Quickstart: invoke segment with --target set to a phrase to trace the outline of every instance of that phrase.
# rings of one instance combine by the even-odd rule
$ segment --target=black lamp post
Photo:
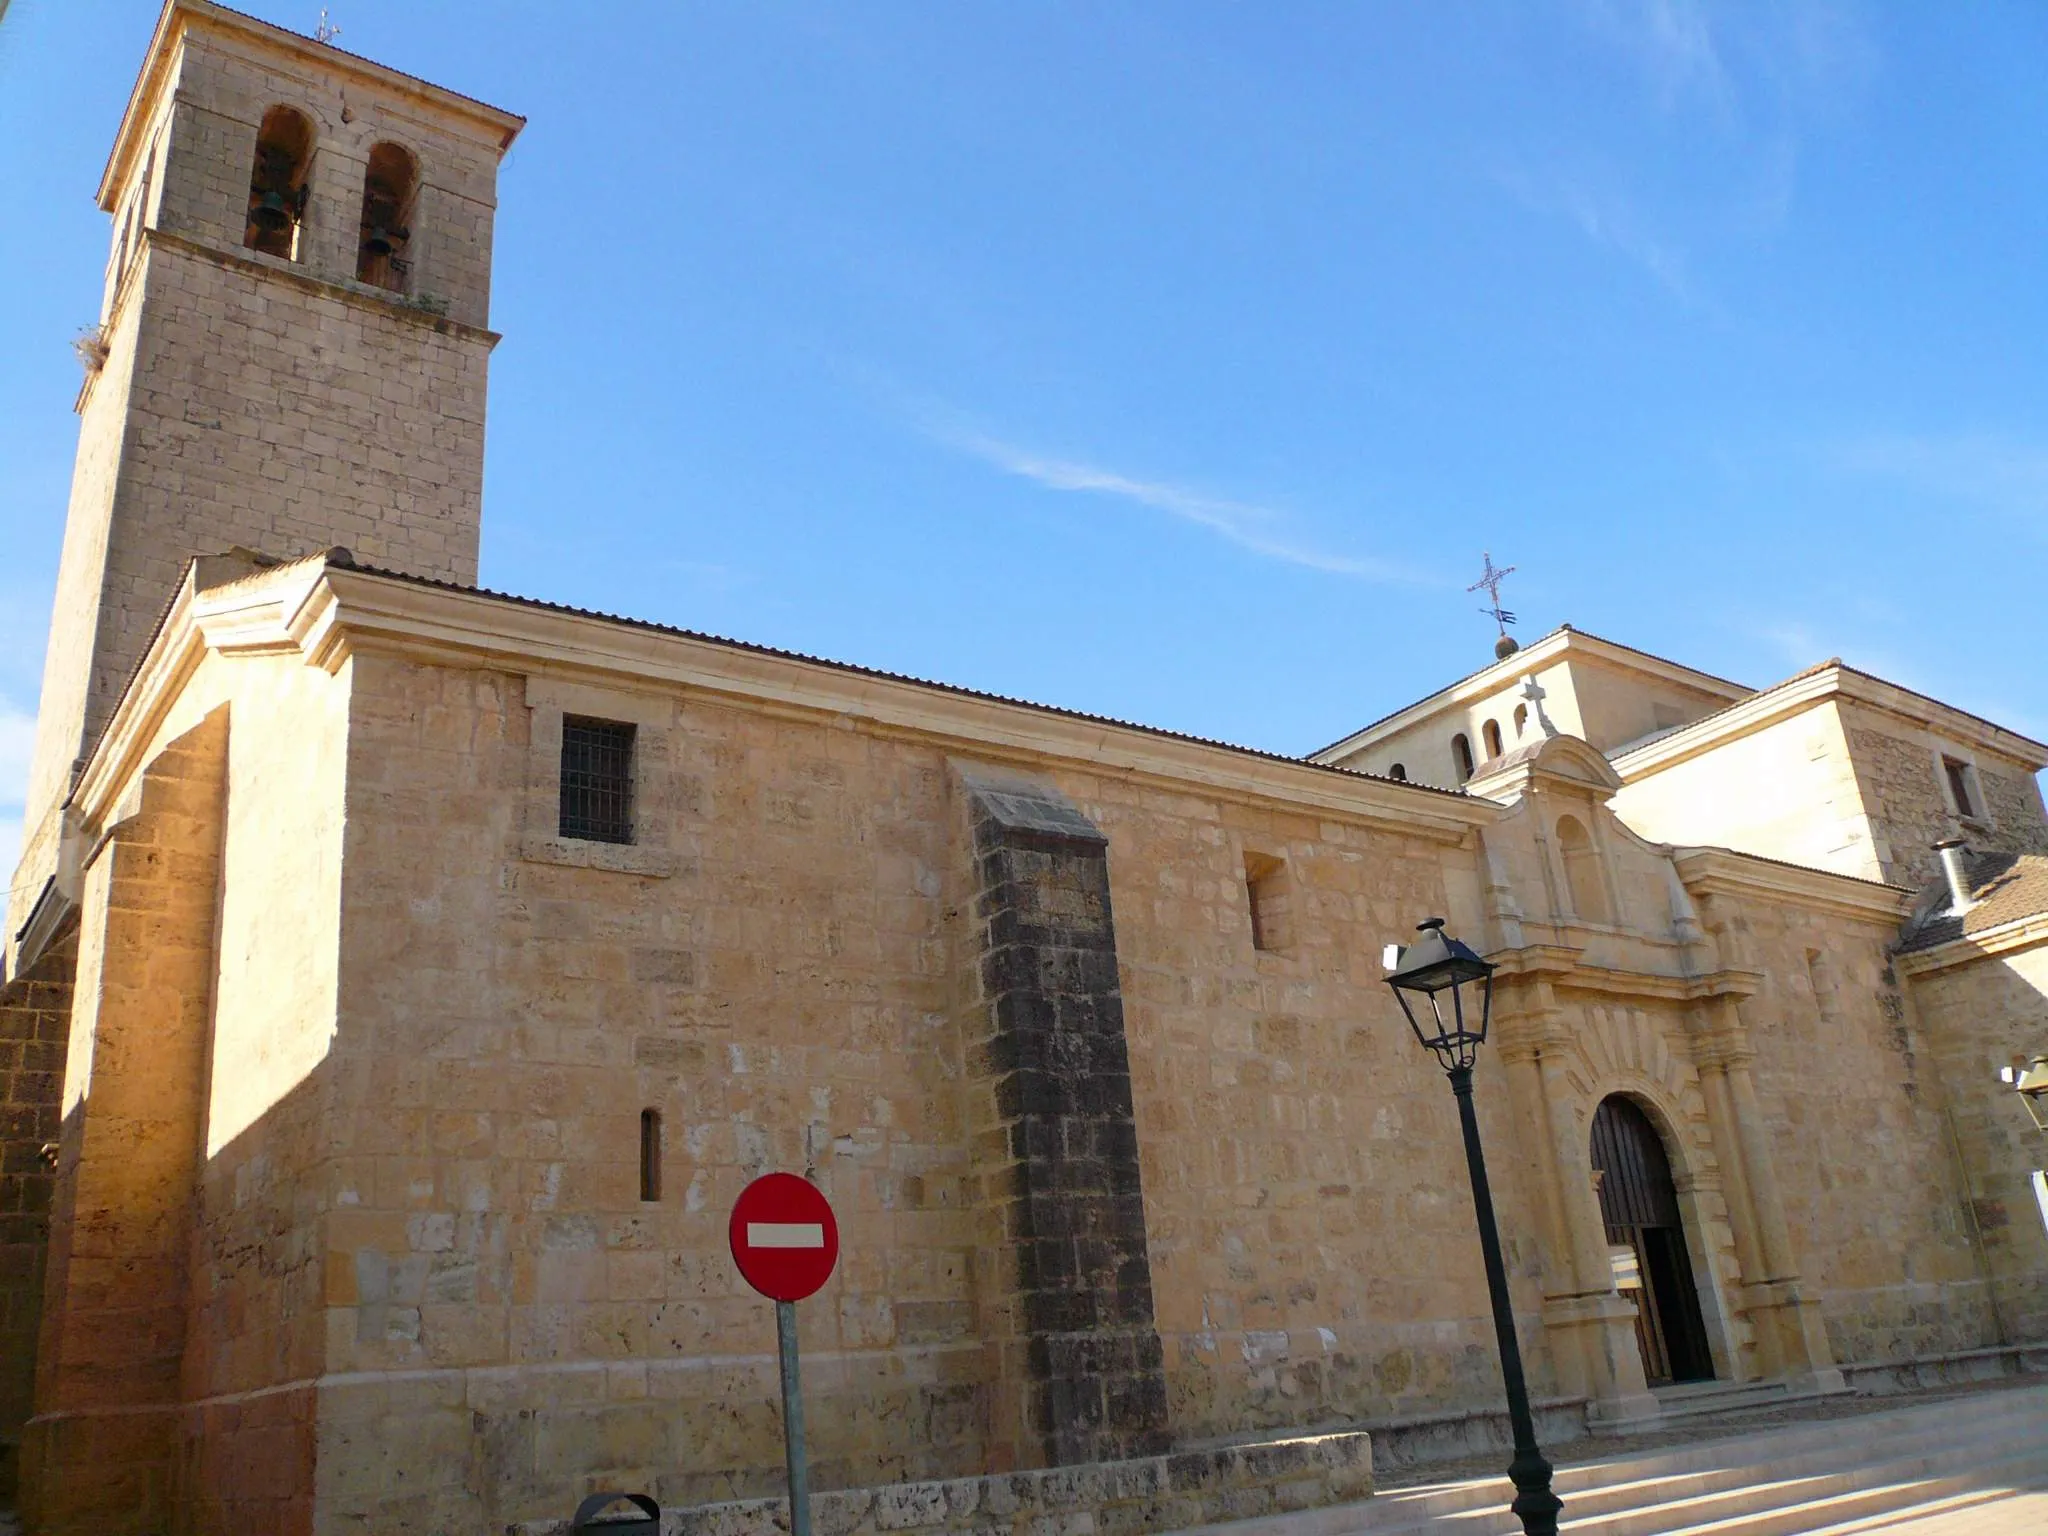
[[[1418,926],[1423,938],[1401,950],[1387,979],[1419,1041],[1435,1053],[1446,1071],[1457,1100],[1515,1447],[1508,1473],[1518,1493],[1511,1505],[1527,1536],[1555,1536],[1562,1503],[1551,1490],[1552,1469],[1536,1443],[1506,1277],[1472,1097],[1472,1070],[1478,1046],[1484,1041],[1490,1017],[1493,966],[1467,946],[1443,933],[1443,919],[1432,917]],[[1476,1025],[1468,1018],[1464,987],[1478,982]],[[1426,1001],[1427,1017],[1419,1016],[1411,997]]]

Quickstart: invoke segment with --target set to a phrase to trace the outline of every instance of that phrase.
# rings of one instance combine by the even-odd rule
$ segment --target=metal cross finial
[[[314,35],[317,42],[331,44],[342,32],[342,27],[330,21],[328,8],[322,6]]]
[[[1507,626],[1516,622],[1516,616],[1499,605],[1499,588],[1503,579],[1515,571],[1516,567],[1494,568],[1489,551],[1483,554],[1483,570],[1480,579],[1467,588],[1468,592],[1486,591],[1492,606],[1479,610],[1495,618],[1501,635],[1505,637]]]

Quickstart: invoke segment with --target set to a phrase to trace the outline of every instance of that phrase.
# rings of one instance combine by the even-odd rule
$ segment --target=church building
[[[495,178],[520,117],[204,0],[167,0],[97,191],[114,233],[63,545],[0,1002],[7,1108],[0,1206],[0,1466],[36,1534],[553,1532],[587,1491],[621,1487],[683,1509],[776,1494],[783,1474],[773,1311],[733,1270],[725,1225],[740,1188],[773,1169],[812,1179],[838,1211],[843,1258],[801,1318],[814,1487],[830,1491],[1073,1468],[1068,1487],[1112,1489],[1117,1469],[1251,1445],[1332,1458],[1315,1498],[1367,1492],[1358,1446],[1496,1429],[1502,1391],[1453,1098],[1386,987],[1383,951],[1434,915],[1497,967],[1476,1089],[1530,1382],[1549,1438],[1678,1424],[1705,1397],[1790,1400],[2048,1368],[2048,1143],[2001,1072],[2048,1054],[2048,745],[1834,660],[1758,690],[1565,626],[1304,760],[478,588]],[[1200,1487],[1099,1520],[1107,1536],[1273,1507],[1249,1482],[1233,1504]]]

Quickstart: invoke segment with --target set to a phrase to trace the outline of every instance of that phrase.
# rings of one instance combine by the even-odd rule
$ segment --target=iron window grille
[[[634,724],[572,717],[564,717],[561,765],[559,833],[562,837],[619,844],[633,842],[632,799]]]

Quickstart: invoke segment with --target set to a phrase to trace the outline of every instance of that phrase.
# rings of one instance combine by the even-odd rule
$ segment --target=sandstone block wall
[[[1352,1432],[1274,1440],[1260,1444],[1125,1458],[1115,1462],[826,1493],[813,1499],[813,1527],[823,1536],[877,1536],[884,1531],[917,1536],[1033,1536],[1055,1530],[1123,1536],[1261,1518],[1355,1501],[1373,1491],[1373,1447],[1368,1433]],[[768,1536],[788,1526],[787,1498],[750,1500],[664,1512],[662,1536]],[[531,1522],[515,1528],[517,1536],[569,1536],[569,1520]]]
[[[1968,1210],[1944,1120],[1946,1093],[1942,1069],[1924,1029],[1918,1026],[1885,948],[1893,933],[1865,924],[1753,902],[1743,916],[1751,961],[1766,973],[1764,991],[1744,1005],[1757,1055],[1754,1077],[1773,1135],[1788,1225],[1804,1276],[1819,1292],[1836,1360],[1847,1364],[1998,1343],[1968,1227]]]
[[[34,1528],[61,1531],[91,1528],[136,1532],[170,1523],[175,1500],[177,1434],[191,1265],[192,1205],[203,1115],[202,1079],[208,1046],[226,761],[226,713],[222,710],[166,748],[143,775],[135,808],[87,869],[81,903],[79,947],[34,1406],[24,1443],[22,1509]]]
[[[2036,1128],[2016,1094],[1998,1079],[1998,1069],[2048,1050],[2048,947],[2039,947],[1909,974],[1910,1020],[1927,1057],[1927,1070],[1940,1073],[1953,1135],[1964,1165],[1962,1194],[1995,1289],[1995,1313],[1989,1323],[2008,1342],[2048,1340],[2048,1230],[2030,1179],[2035,1170],[2048,1169],[2048,1134]]]
[[[334,1112],[348,1134],[325,1227],[329,1373],[319,1407],[321,1497],[335,1514],[423,1532],[480,1502],[491,1522],[539,1518],[570,1484],[601,1478],[683,1505],[768,1493],[779,1476],[771,1310],[731,1270],[722,1224],[742,1184],[771,1167],[810,1172],[840,1211],[845,1258],[825,1292],[799,1308],[819,1488],[977,1473],[999,1451],[998,1369],[978,1321],[1012,1303],[985,1266],[966,1033],[982,951],[969,909],[974,856],[947,749],[843,719],[788,718],[699,696],[583,689],[571,712],[640,721],[636,823],[666,856],[637,872],[586,863],[530,836],[536,723],[552,695],[515,676],[363,655],[354,658]],[[1495,1373],[1462,1176],[1438,1155],[1456,1142],[1453,1099],[1401,1026],[1378,975],[1377,939],[1444,905],[1441,844],[1079,774],[1041,773],[1105,834],[1108,889],[1047,877],[1055,909],[1113,908],[1145,1225],[1169,1431],[1180,1440],[1460,1402]],[[1294,952],[1254,951],[1243,875],[1246,845],[1294,861]],[[638,1199],[638,1134],[642,1109],[661,1113],[663,1199]],[[1532,1238],[1509,1235],[1526,1309],[1535,1311]],[[1509,1136],[1497,1080],[1484,1108],[1492,1135]],[[1114,1134],[1087,1157],[1127,1152]]]
[[[11,1494],[16,1482],[22,1430],[30,1414],[55,1161],[43,1151],[57,1142],[78,941],[75,926],[0,993],[0,1489]]]
[[[1849,747],[1862,796],[1876,836],[1882,840],[1885,879],[1915,887],[1942,876],[1934,842],[1960,833],[1975,847],[2016,852],[2048,852],[2048,817],[2044,817],[2038,781],[2021,763],[1986,752],[1965,749],[1881,712],[1851,704],[1844,707]],[[1960,819],[1950,801],[1941,762],[1947,754],[1972,763],[1983,802],[1973,818]]]

